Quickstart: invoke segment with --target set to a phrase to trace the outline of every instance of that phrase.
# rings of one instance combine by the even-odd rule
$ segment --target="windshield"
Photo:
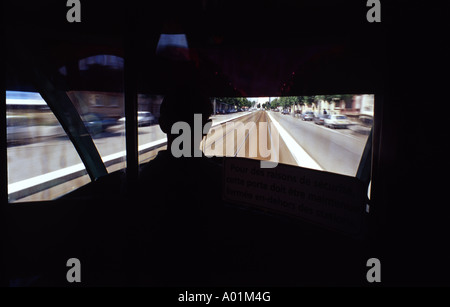
[[[260,160],[266,160],[351,176],[355,176],[365,147],[372,124],[360,120],[360,115],[362,111],[361,102],[373,104],[373,95],[331,95],[323,96],[255,97],[225,98],[211,98],[214,108],[214,113],[211,117],[212,127],[202,143],[202,150],[208,156],[245,157]],[[339,112],[348,114],[351,118],[350,123],[338,130],[332,131],[333,126],[327,126],[327,121],[318,126],[318,121],[306,120],[300,115],[331,118],[327,113]],[[333,115],[337,120],[348,119],[347,115]],[[281,108],[289,112],[278,112]]]

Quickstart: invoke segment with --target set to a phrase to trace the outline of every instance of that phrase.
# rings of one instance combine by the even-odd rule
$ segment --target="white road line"
[[[28,179],[22,180],[14,183],[8,184],[8,194],[11,194],[43,183],[49,181],[54,180],[67,175],[80,171],[85,170],[85,167],[83,163],[78,163],[78,164],[51,172],[33,177]]]
[[[319,170],[324,170],[295,140],[279,123],[268,111],[267,113],[277,130],[299,166],[307,168]]]
[[[150,148],[154,146],[161,145],[166,142],[167,142],[167,137],[164,137],[164,138],[147,143],[142,145],[138,146],[138,152],[139,152],[146,149]]]
[[[33,177],[13,183],[8,184],[8,195],[43,183],[63,177],[86,169],[83,163],[79,163],[74,165],[54,171]],[[152,147],[164,144],[167,140],[166,138],[162,138],[139,146],[138,148],[139,152]],[[102,161],[105,163],[112,161],[119,158],[126,157],[126,151],[121,151],[116,153],[115,153],[102,157]]]
[[[83,163],[79,163],[74,165],[54,171],[9,184],[8,185],[8,194],[10,194],[33,187],[34,186],[53,180],[78,172],[85,170],[85,167]],[[139,146],[138,147],[138,153],[149,148],[164,144],[168,139],[165,137]],[[126,151],[121,151],[102,157],[102,161],[106,163],[110,161],[124,157],[126,157]],[[228,121],[236,119],[243,116],[252,114],[245,112],[247,113],[239,114],[238,116],[219,121],[214,123],[214,127]]]
[[[267,127],[269,134],[271,146],[271,151],[272,151],[274,155],[274,159],[277,163],[281,162],[279,160],[279,147],[278,150],[274,150],[273,145],[271,144],[275,144],[273,142],[272,135],[270,127],[270,124],[267,124]],[[279,145],[279,139],[278,141],[278,147]]]

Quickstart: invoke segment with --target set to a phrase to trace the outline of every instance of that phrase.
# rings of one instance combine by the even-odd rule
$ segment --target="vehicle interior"
[[[67,22],[66,15],[70,8],[60,1],[21,2],[5,1],[5,81],[1,105],[8,106],[2,115],[2,176],[8,184],[2,186],[2,284],[8,286],[51,286],[66,287],[115,286],[259,286],[273,287],[316,286],[367,286],[367,259],[377,257],[391,274],[381,275],[385,285],[420,284],[432,273],[425,269],[414,275],[401,260],[404,251],[392,235],[390,208],[400,201],[395,185],[405,167],[395,164],[402,152],[402,128],[387,108],[397,96],[389,84],[388,67],[394,60],[390,56],[390,15],[380,24],[366,22],[367,6],[351,1],[225,1],[218,0],[187,1],[81,2],[81,22]],[[201,172],[177,162],[167,169],[157,167],[151,185],[139,185],[139,176],[147,163],[158,163],[157,153],[169,146],[163,137],[143,143],[146,136],[163,135],[157,122],[160,102],[178,88],[196,87],[212,99],[220,97],[271,97],[343,94],[371,94],[375,101],[359,159],[352,176],[279,165],[295,175],[311,172],[311,176],[332,176],[338,182],[357,181],[363,196],[358,232],[350,234],[288,214],[279,214],[224,197],[225,175],[211,175],[204,186],[172,186],[167,189],[157,188],[161,181],[179,177],[187,181],[202,182]],[[37,133],[22,141],[23,130],[8,128],[21,111],[8,107],[17,92],[38,93],[44,102],[40,110],[26,113],[39,117],[38,124],[29,124]],[[67,281],[67,260],[78,258],[81,264],[81,283]],[[215,156],[208,160],[223,174],[228,163],[245,163],[246,158]],[[332,129],[306,120],[300,124],[332,134],[351,134],[350,129]],[[153,209],[164,204],[179,208],[159,220]],[[52,125],[58,125],[58,136],[46,137],[45,116],[51,116]],[[261,107],[253,112],[265,112],[271,118],[288,117],[295,113],[282,114]],[[221,210],[215,212],[193,207],[199,200]],[[147,112],[148,123],[138,121],[138,112]],[[214,116],[218,121],[235,113]],[[111,117],[122,126],[110,124]],[[205,220],[212,226],[200,227]],[[441,276],[429,281],[439,283]]]

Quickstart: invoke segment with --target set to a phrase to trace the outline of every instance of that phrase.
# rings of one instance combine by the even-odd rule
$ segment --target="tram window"
[[[126,153],[125,126],[122,120],[124,117],[124,97],[123,92],[118,93],[90,91],[71,91],[67,93],[80,115],[83,122],[91,136],[96,147],[108,171],[111,172],[126,168]]]
[[[137,116],[138,124],[138,142],[139,164],[146,163],[154,158],[160,150],[166,149],[167,138],[165,133],[160,128],[158,123],[159,121],[159,114],[160,106],[163,100],[163,95],[158,95],[138,94],[138,112]]]
[[[79,156],[65,132],[41,95],[35,92],[6,91],[7,142],[8,192],[9,202],[34,201],[41,201],[54,199],[86,184],[91,181]]]
[[[79,87],[83,89],[88,88],[92,90],[72,90],[66,92],[69,97],[90,134],[106,168],[109,173],[126,168],[126,149],[125,126],[123,119],[125,115],[124,97],[123,88],[123,73],[124,61],[122,57],[108,54],[98,54],[87,57],[78,60],[78,65],[73,68],[68,75],[64,75],[64,69],[59,69],[60,77],[73,87]]]
[[[362,94],[329,95],[239,98],[213,98],[214,114],[211,118],[213,122],[213,126],[202,145],[202,149],[207,156],[234,156],[252,158],[260,160],[267,160],[356,177],[357,173],[373,122],[374,110],[374,95]],[[266,146],[268,150],[266,154],[262,152]],[[266,126],[259,125],[266,123]]]

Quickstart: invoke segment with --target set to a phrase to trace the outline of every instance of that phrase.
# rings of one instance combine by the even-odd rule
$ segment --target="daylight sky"
[[[247,99],[251,101],[255,101],[255,102],[263,104],[264,103],[267,101],[269,101],[269,97],[248,97]],[[270,97],[270,100],[272,100],[278,97]]]

